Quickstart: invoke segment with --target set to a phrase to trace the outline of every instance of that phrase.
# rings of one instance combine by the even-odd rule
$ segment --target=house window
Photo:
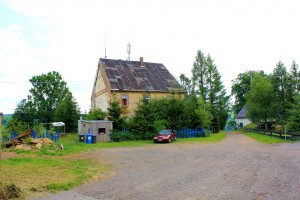
[[[98,134],[103,135],[105,134],[105,128],[99,128],[98,130]]]
[[[121,99],[122,103],[121,101],[122,105],[123,106],[128,106],[128,96],[126,95],[122,95],[122,101]]]
[[[145,96],[145,101],[147,104],[150,103],[150,96]]]

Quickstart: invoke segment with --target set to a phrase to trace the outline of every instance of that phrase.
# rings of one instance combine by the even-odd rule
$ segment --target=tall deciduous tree
[[[266,77],[265,73],[262,71],[246,71],[246,72],[238,74],[238,77],[231,81],[233,82],[231,89],[231,95],[233,95],[235,100],[233,107],[234,113],[236,114],[243,108],[246,103],[246,99],[245,96],[250,89],[251,81],[253,76],[255,76],[255,74],[260,74]]]
[[[286,121],[288,114],[287,110],[289,109],[293,101],[292,82],[291,77],[288,73],[283,63],[279,61],[274,69],[272,74],[271,75],[271,82],[273,86],[274,97],[276,101],[276,105],[277,119],[280,121]]]
[[[35,76],[30,79],[30,81],[33,87],[30,90],[31,95],[33,99],[34,105],[35,105],[37,110],[37,114],[39,118],[44,118],[43,122],[49,123],[54,121],[55,111],[57,107],[61,100],[63,100],[69,92],[69,90],[66,83],[58,72],[53,71],[46,74],[38,75],[40,76]]]
[[[58,106],[68,95],[72,95],[69,90],[66,83],[58,72],[53,71],[48,73],[49,74],[44,74],[32,77],[30,80],[32,87],[29,91],[31,95],[28,95],[27,99],[23,99],[17,106],[14,113],[15,118],[23,122],[30,123],[28,124],[32,125],[37,122],[48,123],[53,122],[56,114],[55,113]],[[78,118],[75,119],[78,120]]]
[[[209,54],[206,58],[206,64],[207,68],[206,73],[206,84],[208,89],[207,96],[205,99],[210,103],[211,107],[211,112],[213,116],[212,123],[211,125],[215,132],[218,132],[224,128],[226,123],[228,110],[228,104],[229,96],[226,95],[226,91],[224,86],[221,80],[221,76],[212,58],[211,58]]]
[[[114,101],[110,103],[110,108],[108,108],[108,119],[111,121],[113,121],[113,126],[114,130],[121,131],[125,126],[125,119],[126,119],[123,115],[122,117],[123,111],[123,107],[121,107],[119,102],[115,101]]]
[[[290,70],[290,76],[292,91],[293,91],[293,95],[300,94],[300,78],[299,65],[294,61],[293,60]]]
[[[192,90],[194,94],[201,98],[206,102],[210,103],[210,111],[212,115],[212,121],[211,125],[215,132],[217,132],[225,127],[227,117],[228,105],[229,96],[226,95],[226,91],[223,84],[221,80],[221,76],[213,60],[210,55],[207,55],[206,58],[200,49],[197,53],[195,62],[194,63],[192,71]]]
[[[273,91],[273,87],[270,81],[262,75],[260,74],[256,74],[253,78],[251,85],[251,89],[246,95],[246,103],[247,111],[246,115],[254,122],[264,122],[265,124],[265,128],[267,128],[267,122],[271,120],[274,120],[276,116],[276,108],[274,95]]]
[[[78,122],[80,111],[80,110],[77,103],[73,98],[71,94],[72,93],[70,93],[66,95],[66,97],[62,100],[61,100],[57,107],[55,111],[55,121],[60,121],[65,123],[65,131],[68,132],[73,132],[77,130],[78,126]]]
[[[205,127],[210,127],[213,117],[210,111],[211,111],[211,107],[210,103],[206,102],[201,98],[198,98],[198,106],[196,110],[195,109],[195,114],[196,114],[200,122],[199,121],[200,126]]]
[[[181,74],[179,78],[180,78],[180,83],[182,87],[183,87],[186,92],[187,97],[188,96],[192,95],[192,81],[187,77],[183,74]]]
[[[33,101],[32,102],[32,98],[30,95],[26,98],[28,99],[23,99],[17,106],[14,112],[13,117],[14,118],[32,126],[37,118],[38,117],[36,108]]]
[[[193,64],[192,73],[192,92],[190,93],[202,96],[204,99],[204,101],[206,97],[208,92],[208,89],[206,84],[207,72],[206,60],[204,55],[202,51],[200,50],[198,50],[195,59],[196,59]]]
[[[289,131],[293,131],[295,132],[300,131],[300,111],[299,113],[300,107],[300,96],[298,95],[296,95],[295,98],[295,103],[293,104],[292,105],[288,112],[289,112],[289,115],[287,125],[287,130]]]

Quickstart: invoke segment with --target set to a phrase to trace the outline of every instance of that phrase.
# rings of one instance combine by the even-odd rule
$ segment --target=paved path
[[[102,160],[106,159],[117,166],[114,170],[115,175],[110,178],[104,180],[91,182],[72,190],[53,195],[46,196],[44,199],[50,200],[59,199],[86,200],[101,199],[105,200],[118,199],[181,199],[191,200],[198,199],[281,199],[287,200],[290,199],[300,200],[300,143],[286,144],[274,144],[270,145],[258,143],[251,139],[241,134],[235,133],[230,133],[224,141],[218,143],[202,144],[204,143],[190,144],[178,144],[174,143],[168,144],[159,144],[147,147],[138,147],[103,149],[95,151],[84,156]]]

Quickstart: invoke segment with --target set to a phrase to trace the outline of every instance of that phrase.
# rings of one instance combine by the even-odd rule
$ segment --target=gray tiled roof
[[[112,89],[115,89],[131,91],[151,91],[172,92],[172,91],[176,92],[180,91],[183,92],[182,88],[176,80],[170,73],[163,64],[146,62],[141,67],[140,61],[130,61],[109,59],[105,59],[101,58],[100,61],[105,71],[107,77]]]
[[[247,118],[246,113],[247,110],[245,105],[236,116],[236,118]]]

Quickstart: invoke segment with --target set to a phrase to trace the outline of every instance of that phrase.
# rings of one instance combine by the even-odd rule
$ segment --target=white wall
[[[243,128],[241,127],[240,127],[240,123],[243,123],[243,127],[244,127],[248,124],[252,122],[247,118],[237,118],[239,119],[235,119],[236,122],[238,126],[238,128]]]

